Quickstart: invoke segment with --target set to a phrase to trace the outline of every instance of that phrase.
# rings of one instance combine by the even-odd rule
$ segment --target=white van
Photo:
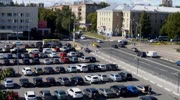
[[[147,53],[146,51],[146,55],[149,57],[153,57],[152,58],[158,57],[158,53],[155,51],[149,51]]]

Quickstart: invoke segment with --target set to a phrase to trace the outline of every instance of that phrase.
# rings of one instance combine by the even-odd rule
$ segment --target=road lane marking
[[[144,60],[151,62],[151,63],[154,63],[162,66],[171,69],[171,70],[178,71],[180,72],[180,70],[178,69],[173,68],[166,65],[163,65],[164,64],[158,63],[158,62],[155,62],[148,59],[143,59]],[[134,56],[134,57],[137,57],[136,55],[130,54],[124,51],[118,50],[117,49],[111,48],[117,51],[119,51],[122,52],[128,55]],[[138,57],[139,59],[140,57]],[[142,58],[141,58],[142,59]]]

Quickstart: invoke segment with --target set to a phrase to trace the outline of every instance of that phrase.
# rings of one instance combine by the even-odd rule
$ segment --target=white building
[[[24,31],[30,31],[31,28],[38,28],[38,7],[18,7],[10,6],[6,6],[4,7],[0,7],[0,29],[1,31],[4,30],[6,31],[9,30],[13,31],[15,33],[17,32],[22,33]]]
[[[9,4],[14,1],[12,0],[0,0],[0,3],[7,4]]]

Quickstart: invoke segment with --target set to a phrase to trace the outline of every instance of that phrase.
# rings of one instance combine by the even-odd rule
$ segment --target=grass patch
[[[96,38],[103,40],[107,39],[106,38],[106,36],[100,35],[96,33],[89,32],[85,32],[84,35]]]

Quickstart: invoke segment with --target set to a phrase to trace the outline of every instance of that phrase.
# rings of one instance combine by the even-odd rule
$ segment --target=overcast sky
[[[70,2],[77,1],[81,1],[79,0],[13,0],[15,3],[17,1],[19,3],[23,3],[21,2],[27,3],[31,2],[29,3],[44,3],[46,7],[47,6],[51,6],[55,4],[55,3]],[[143,3],[143,2],[147,4],[148,3],[150,3],[152,5],[157,5],[161,4],[161,1],[163,0],[90,0],[93,1],[105,1],[106,2],[117,3],[115,4],[120,3],[125,3],[129,4],[133,2],[137,2],[136,3],[138,2]],[[176,6],[180,6],[180,0],[173,0],[173,5]]]

